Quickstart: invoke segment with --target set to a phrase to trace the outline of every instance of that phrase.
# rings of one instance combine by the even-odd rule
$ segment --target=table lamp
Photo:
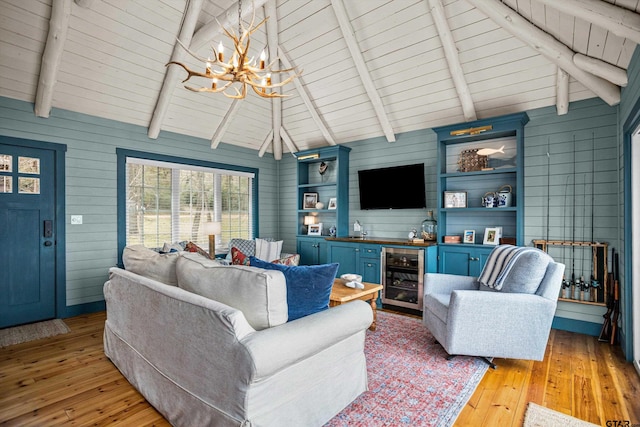
[[[311,225],[316,223],[316,218],[315,216],[307,215],[308,216],[304,216],[304,221],[305,229],[308,229],[308,225]],[[305,233],[307,232],[306,230]]]
[[[209,239],[209,255],[211,259],[215,258],[215,235],[220,234],[221,232],[221,222],[205,222],[203,226],[203,232],[208,235]]]

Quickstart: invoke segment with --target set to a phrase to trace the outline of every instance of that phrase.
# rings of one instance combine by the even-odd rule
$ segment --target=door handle
[[[53,242],[48,240],[44,242],[44,246],[48,246],[46,247],[52,246],[53,243],[51,243]]]

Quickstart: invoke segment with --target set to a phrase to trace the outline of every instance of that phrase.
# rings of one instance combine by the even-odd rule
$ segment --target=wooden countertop
[[[412,242],[407,239],[395,238],[389,238],[367,237],[364,239],[356,237],[326,237],[325,240],[330,241],[347,242],[351,242],[365,244],[397,245],[406,246],[412,246],[425,247],[434,246],[438,244],[436,241],[418,242]]]

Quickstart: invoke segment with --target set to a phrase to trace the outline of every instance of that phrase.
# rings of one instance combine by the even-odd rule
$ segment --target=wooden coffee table
[[[346,281],[337,277],[334,281],[330,297],[329,307],[333,307],[355,300],[360,300],[369,301],[373,312],[373,321],[369,329],[375,332],[376,326],[376,311],[377,307],[376,302],[379,291],[383,289],[382,285],[371,283],[363,283],[365,289],[356,289],[345,286]]]

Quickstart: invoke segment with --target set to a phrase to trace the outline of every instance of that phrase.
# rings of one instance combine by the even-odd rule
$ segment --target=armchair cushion
[[[493,249],[478,279],[481,285],[506,292],[535,294],[549,264],[552,260],[550,256],[539,249],[528,247],[518,247],[510,245],[501,245]]]
[[[339,264],[337,263],[320,265],[300,266],[290,266],[266,262],[252,256],[250,259],[250,265],[256,267],[271,270],[279,270],[285,275],[287,293],[288,319],[290,321],[328,309],[330,295],[334,280],[336,276]]]

